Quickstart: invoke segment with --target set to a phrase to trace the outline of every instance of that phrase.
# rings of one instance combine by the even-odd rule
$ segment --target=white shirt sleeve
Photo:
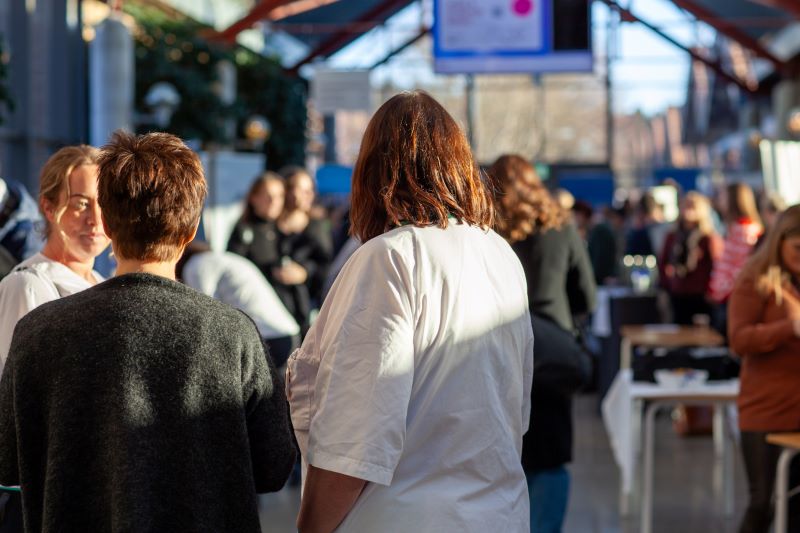
[[[18,271],[11,273],[3,279],[0,285],[0,374],[4,368],[10,347],[14,329],[18,321],[30,311],[44,303],[57,299],[59,296],[53,284],[48,282],[32,271]]]
[[[523,399],[522,418],[523,436],[530,428],[531,399],[533,372],[534,374],[534,354],[535,340],[531,331],[531,336],[525,348],[525,357],[523,371]]]
[[[414,377],[414,327],[412,266],[402,254],[379,243],[368,243],[341,273],[341,279],[326,305],[327,309],[315,326],[317,341],[308,343],[311,349],[318,350],[319,365],[314,388],[314,409],[311,413],[307,461],[316,467],[389,486],[403,450],[408,406]]]

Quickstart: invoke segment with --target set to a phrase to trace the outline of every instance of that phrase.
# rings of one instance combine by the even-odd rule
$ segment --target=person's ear
[[[191,234],[188,239],[184,242],[183,246],[185,247],[195,239],[199,228],[199,222],[194,228]]]
[[[103,214],[101,210],[101,221],[103,229],[104,232],[106,236],[113,240],[110,232],[109,231],[108,226],[106,222],[104,214]]]
[[[51,201],[44,197],[39,200],[39,206],[47,221],[51,224],[55,223],[55,212],[56,210]]]

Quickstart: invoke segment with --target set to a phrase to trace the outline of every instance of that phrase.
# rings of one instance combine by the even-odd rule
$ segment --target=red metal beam
[[[783,62],[776,57],[769,51],[757,40],[746,33],[733,23],[715,14],[698,4],[693,0],[672,0],[674,4],[690,13],[699,20],[711,26],[721,34],[737,42],[745,48],[750,50],[758,56],[770,61],[774,66],[776,70],[782,70],[785,66]]]
[[[325,57],[339,50],[357,38],[360,35],[345,31],[343,32],[338,32],[323,41],[289,71],[295,75],[302,66],[309,63],[318,57]],[[383,20],[386,14],[392,10],[409,4],[412,0],[385,0],[374,7],[352,22],[357,23],[365,23],[378,20]]]
[[[738,86],[745,91],[752,94],[759,93],[759,88],[757,81],[753,84],[741,79],[737,76],[731,73],[727,72],[719,61],[711,59],[690,48],[688,48],[655,26],[643,20],[628,10],[618,4],[613,0],[601,0],[610,7],[620,13],[624,20],[635,21],[649,29],[664,39],[687,53],[694,59],[703,63],[713,70],[719,76]]]

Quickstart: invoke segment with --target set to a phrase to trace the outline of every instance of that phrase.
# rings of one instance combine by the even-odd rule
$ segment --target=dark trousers
[[[749,503],[739,529],[739,533],[767,533],[773,518],[773,498],[777,463],[782,448],[766,443],[766,432],[743,432],[741,434],[741,445],[748,482],[749,496]],[[800,532],[800,503],[797,496],[789,500],[788,531],[793,532]],[[790,476],[790,488],[796,486],[800,480],[800,462],[792,461]]]
[[[281,368],[287,361],[293,351],[299,346],[300,342],[299,338],[296,334],[295,336],[287,336],[278,338],[268,339],[264,341],[268,348],[269,355],[271,356],[276,368]]]

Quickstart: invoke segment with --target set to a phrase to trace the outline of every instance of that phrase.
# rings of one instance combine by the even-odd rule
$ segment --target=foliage
[[[286,165],[303,165],[305,157],[307,107],[306,106],[307,90],[303,81],[298,78],[292,78],[285,75],[276,61],[249,52],[237,54],[237,62],[239,95],[243,108],[247,110],[248,115],[255,114],[263,115],[271,122],[272,134],[265,147],[268,167],[277,170]]]
[[[2,112],[4,107],[10,111],[14,111],[14,102],[7,84],[8,74],[7,60],[4,50],[4,42],[1,34],[0,36],[0,125],[5,121]]]
[[[193,139],[208,143],[228,144],[234,141],[225,125],[232,121],[237,125],[236,132],[242,132],[245,121],[254,114],[264,115],[271,123],[273,134],[265,146],[269,168],[277,168],[286,164],[302,164],[304,160],[306,108],[306,90],[302,81],[285,74],[276,60],[238,46],[232,47],[211,43],[202,37],[212,29],[190,19],[177,19],[153,7],[127,2],[124,9],[135,18],[139,26],[136,36],[136,108],[143,117],[148,111],[144,101],[147,90],[159,81],[167,81],[174,85],[181,97],[181,104],[174,114],[167,130],[186,139]],[[235,63],[238,73],[236,101],[231,105],[222,105],[216,91],[219,83],[215,65],[224,59]],[[154,124],[141,124],[139,130],[144,131],[155,129]]]

